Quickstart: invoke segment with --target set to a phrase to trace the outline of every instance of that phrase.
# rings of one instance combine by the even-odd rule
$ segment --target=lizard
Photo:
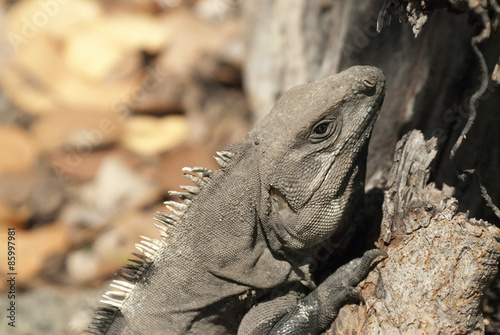
[[[377,67],[355,66],[339,73],[317,81],[296,86],[282,94],[268,115],[240,141],[229,145],[215,157],[221,168],[216,170],[200,167],[184,168],[185,176],[197,186],[180,186],[184,191],[170,191],[181,201],[165,201],[168,211],[158,213],[155,218],[161,238],[144,238],[136,246],[141,251],[119,274],[122,278],[113,281],[87,331],[93,334],[240,334],[320,334],[331,324],[343,303],[362,300],[360,293],[354,288],[367,274],[374,260],[386,254],[378,249],[372,249],[338,269],[321,283],[315,282],[311,267],[313,249],[327,239],[341,239],[363,197],[368,145],[373,126],[381,108],[386,88],[384,75]]]

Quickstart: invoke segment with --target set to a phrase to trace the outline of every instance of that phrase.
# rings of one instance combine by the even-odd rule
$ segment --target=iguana
[[[319,334],[329,326],[342,305],[349,300],[363,298],[353,287],[366,276],[372,261],[385,252],[375,249],[341,267],[321,284],[316,285],[310,270],[314,248],[327,238],[341,237],[345,227],[349,226],[363,196],[368,142],[385,94],[385,78],[378,68],[366,66],[355,66],[337,74],[318,81],[297,86],[284,93],[268,115],[239,142],[231,144],[218,154],[217,160],[221,168],[214,171],[203,167],[184,168],[185,174],[196,186],[180,186],[186,192],[173,192],[182,202],[166,201],[169,212],[159,212],[156,219],[162,238],[158,239],[145,238],[137,247],[141,252],[121,273],[123,280],[115,280],[102,301],[106,306],[97,310],[97,315],[87,331],[96,334]]]

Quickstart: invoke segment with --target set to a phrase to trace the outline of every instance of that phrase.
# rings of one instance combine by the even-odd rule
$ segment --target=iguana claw
[[[277,335],[282,334],[296,335],[303,334],[320,334],[329,326],[337,316],[339,311],[342,306],[348,303],[359,302],[366,303],[360,292],[354,288],[359,282],[365,278],[369,271],[373,262],[377,257],[382,256],[387,257],[387,253],[378,249],[373,249],[364,253],[362,257],[353,260],[340,268],[330,276],[305,298],[289,313],[277,323],[269,334]]]

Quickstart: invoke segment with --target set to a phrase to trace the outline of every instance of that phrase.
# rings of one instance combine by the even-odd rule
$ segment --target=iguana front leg
[[[303,299],[299,300],[291,294],[256,306],[245,316],[239,328],[238,335],[256,335],[260,334],[277,335],[319,335],[329,327],[337,315],[341,307],[346,303],[364,301],[360,293],[354,288],[368,273],[372,262],[379,256],[388,256],[383,250],[374,249],[366,252],[362,257],[353,260],[340,268]]]

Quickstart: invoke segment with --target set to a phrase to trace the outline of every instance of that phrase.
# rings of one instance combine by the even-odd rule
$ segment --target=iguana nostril
[[[376,86],[376,81],[372,79],[364,79],[363,82],[364,85],[369,88],[372,88]]]
[[[373,92],[377,84],[377,80],[373,78],[362,78],[364,79],[359,79],[354,82],[352,87],[353,93],[360,92],[366,93]]]

